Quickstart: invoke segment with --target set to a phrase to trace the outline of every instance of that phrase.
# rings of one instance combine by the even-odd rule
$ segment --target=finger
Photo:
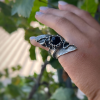
[[[71,12],[67,11],[63,11],[56,9],[44,7],[40,7],[40,12],[52,14],[58,16],[63,17],[67,19],[73,24],[81,31],[85,34],[90,36],[93,32],[93,34],[96,33],[96,30],[89,25],[81,18],[75,14]],[[89,33],[91,34],[86,34]]]
[[[34,37],[30,37],[30,40],[31,44],[37,47],[39,47],[46,50],[47,51],[50,49],[48,48],[43,46],[37,42],[35,41]]]
[[[60,10],[63,10],[75,13],[77,15],[83,19],[85,21],[91,26],[99,31],[100,31],[100,25],[99,24],[89,13],[78,8],[73,5],[68,4],[62,1],[57,2],[60,4],[58,6]]]
[[[83,38],[83,34],[79,34],[82,33],[69,21],[65,18],[57,16],[50,14],[46,14],[39,12],[37,12],[35,17],[36,17],[37,20],[42,23],[48,26],[53,29],[58,33],[67,41],[74,41],[75,43],[75,40]]]

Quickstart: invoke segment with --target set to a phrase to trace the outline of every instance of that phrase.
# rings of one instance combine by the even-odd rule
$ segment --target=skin
[[[79,89],[85,93],[89,100],[100,100],[100,25],[96,21],[88,12],[81,10],[74,6],[69,4],[65,4],[67,5],[58,5],[59,9],[47,8],[49,9],[43,10],[39,10],[44,14],[39,15],[35,14],[37,15],[35,16],[38,21],[44,24],[53,29],[59,34],[67,41],[69,41],[70,44],[74,44],[78,49],[75,51],[64,55],[59,57],[58,59],[60,63],[64,69],[68,74],[72,80],[79,88]],[[42,46],[34,40],[30,40],[31,43],[35,46],[37,46],[42,48],[48,51],[48,48]]]

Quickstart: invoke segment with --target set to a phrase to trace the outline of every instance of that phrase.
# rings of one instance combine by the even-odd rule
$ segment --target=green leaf
[[[63,0],[69,4],[71,4],[77,6],[77,4],[79,0]]]
[[[62,68],[61,64],[59,63],[57,59],[51,58],[50,63],[51,64],[53,68],[58,69],[58,68]]]
[[[35,16],[35,14],[38,10],[39,12],[39,7],[42,6],[47,6],[47,3],[46,2],[48,1],[44,0],[35,0],[34,3],[34,5],[31,12],[30,16],[28,20],[29,24],[31,21],[36,21]]]
[[[22,16],[25,17],[29,17],[32,9],[34,0],[16,0],[15,4],[13,6],[12,11],[12,15],[16,14],[17,13]]]
[[[49,0],[49,6],[55,8],[57,8],[58,4],[59,3],[57,2],[61,0]],[[69,4],[71,4],[77,6],[77,4],[79,0],[62,0]]]
[[[48,51],[45,50],[40,48],[41,51],[40,52],[41,55],[44,62],[46,60],[49,54],[48,55]]]
[[[57,9],[58,7],[58,1],[60,0],[48,0],[48,7],[55,8]]]
[[[2,84],[0,81],[0,91],[3,87],[4,88],[3,82]]]
[[[33,99],[34,100],[48,100],[47,97],[47,95],[43,92],[38,92],[34,94]]]
[[[28,84],[26,86],[25,84],[22,88],[23,92],[24,92],[29,94],[31,90],[32,87],[29,87]],[[32,86],[34,85],[33,83]],[[25,100],[25,99],[24,98],[24,100]]]
[[[59,3],[57,2],[61,0],[50,0],[47,2],[49,2],[49,6],[51,6],[56,3],[58,4]]]
[[[29,49],[30,55],[31,60],[36,60],[35,50],[35,46],[31,45],[31,48]]]
[[[85,1],[81,7],[81,9],[82,9],[89,12],[93,17],[94,17],[94,16],[96,12],[98,7],[98,3],[97,0],[85,0]]]
[[[15,98],[15,97],[22,96],[24,95],[20,87],[16,86],[12,84],[9,84],[6,89],[7,93],[11,95],[11,96]]]
[[[5,3],[9,3],[10,1],[9,0],[5,0]]]
[[[21,79],[18,75],[17,77],[12,78],[12,84],[15,85],[19,85],[21,81]]]
[[[20,70],[21,68],[21,66],[19,65],[17,65],[17,70]]]
[[[46,69],[43,73],[42,80],[43,83],[44,81],[47,82],[52,82],[50,81],[54,82],[54,80],[52,76],[55,74],[51,72],[47,72]]]
[[[77,6],[80,10],[81,8],[81,7],[84,3],[84,1],[83,0],[79,0]]]
[[[30,26],[30,25],[27,21],[27,19],[22,17],[18,17],[16,20],[15,18],[16,22],[15,22],[17,27],[20,27],[25,29],[25,30],[29,28]]]
[[[59,87],[51,97],[51,99],[60,100],[79,100],[75,95],[73,89],[66,88],[62,88],[62,86],[60,89]]]
[[[0,100],[10,100],[10,99],[6,94],[5,96],[5,92],[1,92],[3,93],[0,93]]]
[[[59,88],[59,83],[55,83],[55,82],[51,84],[49,84],[49,89],[50,93],[54,93],[55,91],[55,90]]]
[[[15,67],[10,68],[14,71],[19,70],[22,68],[20,67],[22,66],[18,65]]]
[[[49,28],[48,27],[50,34],[55,35],[57,35],[57,31],[56,33],[53,29]]]
[[[3,75],[0,71],[0,79]]]
[[[14,67],[10,68],[14,71],[16,71],[16,68]]]
[[[37,78],[38,76],[38,74],[34,72],[34,78]]]
[[[57,8],[58,4],[59,3],[57,2],[61,0],[49,0],[49,6],[55,8]],[[77,6],[77,4],[79,0],[62,0],[69,4],[71,4]]]
[[[25,34],[25,40],[29,41],[29,38],[32,36],[37,36],[43,34],[41,30],[39,30],[39,28],[28,27],[30,28],[26,29]]]
[[[11,7],[8,5],[2,2],[0,2],[0,8],[1,12],[5,14],[7,16],[11,16]]]
[[[33,87],[35,77],[34,80],[32,76],[27,76],[29,77],[25,77],[25,83],[28,83],[26,84],[27,86],[30,82],[31,83]]]
[[[0,26],[4,28],[6,31],[10,33],[16,30],[17,30],[16,24],[15,23],[11,17],[6,16],[2,13],[0,13],[0,19],[3,19],[1,20],[0,21]]]
[[[9,77],[9,75],[8,68],[7,68],[3,70],[5,71],[5,77]]]
[[[88,99],[85,95],[83,100],[88,100]]]

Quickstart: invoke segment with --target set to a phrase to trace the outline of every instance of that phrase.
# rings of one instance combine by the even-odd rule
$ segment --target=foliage
[[[12,11],[12,15],[16,14],[17,13],[22,16],[27,17],[29,17],[31,12],[34,0],[16,0],[16,1],[13,6]]]
[[[64,88],[60,87],[60,89],[59,87],[51,97],[51,99],[60,100],[79,100],[75,95],[73,90],[72,89]],[[59,96],[59,94],[60,94],[60,95]]]
[[[95,16],[95,12],[97,11],[98,6],[98,2],[95,0],[85,0],[81,8],[86,11],[87,11],[93,16]],[[91,2],[91,3],[90,4],[90,2]]]
[[[11,6],[4,4],[6,3],[0,2],[0,4],[1,12],[2,12],[7,16],[11,16]]]
[[[48,52],[45,50],[40,48],[40,53],[42,57],[43,61],[45,61],[46,60],[48,56]]]
[[[13,99],[18,100],[26,100],[27,96],[28,98],[28,94],[29,94],[31,89],[34,84],[36,79],[38,76],[35,72],[33,76],[24,77],[18,76],[14,77],[11,79],[11,83],[6,86],[2,85],[4,84],[0,82],[0,100],[9,100]],[[40,85],[39,90],[34,94],[33,99],[34,100],[46,100],[48,99],[48,95],[53,93],[59,86],[59,84],[57,83],[55,83],[54,79],[51,77],[55,74],[51,72],[49,72],[49,73],[45,70],[43,74],[43,75]],[[11,69],[6,69],[9,75],[9,70],[12,70],[14,72],[18,71],[20,69],[17,69],[20,65],[17,66],[18,67],[12,67]],[[49,92],[44,90],[44,88],[48,88]],[[4,76],[7,77],[7,76],[4,75],[6,74],[2,75],[3,78]],[[33,78],[34,76],[34,80],[33,82]],[[16,69],[17,70],[13,69],[16,68]],[[8,99],[3,99],[6,98]]]
[[[39,7],[42,6],[47,6],[47,1],[45,0],[35,0],[34,3],[34,5],[33,5],[31,13],[29,18],[28,19],[29,22],[34,21],[36,21],[35,16],[35,14],[38,10],[39,12]],[[44,2],[45,2],[45,3],[44,4]]]
[[[35,50],[35,46],[31,45],[31,48],[29,49],[30,53],[30,57],[33,61],[34,60],[36,59]]]
[[[0,0],[0,20],[0,26],[4,28],[7,32],[11,34],[12,32],[17,30],[17,28],[24,28],[25,32],[25,36],[24,37],[27,42],[30,43],[29,38],[29,37],[33,36],[37,36],[41,34],[46,34],[50,33],[50,34],[54,35],[58,34],[52,29],[47,27],[40,29],[40,27],[32,28],[34,27],[30,26],[30,23],[36,21],[35,17],[35,13],[38,11],[40,6],[47,6],[55,8],[58,8],[58,1],[60,0],[4,0],[4,2],[1,2]],[[60,82],[56,82],[53,77],[55,74],[56,73],[48,72],[45,68],[42,76],[41,81],[39,84],[38,90],[33,95],[31,100],[73,100],[78,100],[78,99],[75,94],[75,89],[66,87],[60,84]],[[26,77],[17,76],[12,78],[11,79],[11,83],[6,86],[5,87],[1,81],[0,83],[0,100],[26,100],[28,97],[32,88],[36,82],[36,79],[37,81],[39,75],[35,73],[34,74],[34,75]],[[68,3],[72,4],[79,7],[84,10],[88,11],[92,16],[94,16],[97,10],[98,5],[100,5],[100,0],[62,0]],[[21,66],[19,65],[15,67],[14,66],[10,69],[6,68],[5,70],[4,68],[4,72],[0,72],[0,77],[1,79],[5,77],[5,78],[9,78],[9,70],[12,70],[13,73],[20,70],[21,68]],[[58,60],[55,59],[51,57],[50,61],[49,59],[49,63],[54,69],[61,70],[58,72],[61,72],[62,68],[62,67],[58,61]],[[35,50],[35,46],[34,46],[30,44],[30,50],[29,48],[30,56],[31,60],[36,60]],[[40,49],[40,53],[42,57],[43,61],[46,61],[49,55],[48,52],[42,49]],[[58,79],[60,79],[63,83],[62,73],[61,73],[58,75]],[[86,96],[83,100],[87,100]],[[42,27],[43,25],[39,23]]]
[[[9,17],[8,17],[2,13],[0,13],[0,19],[3,19],[1,20],[0,21],[0,26],[1,26],[7,31],[10,33],[16,30],[17,28],[13,20]],[[4,13],[5,13],[5,12],[4,11]]]
[[[40,30],[38,29],[40,28],[37,28],[29,27],[29,28],[25,30],[25,40],[29,41],[29,38],[34,34],[36,36],[41,35],[39,34],[43,34],[44,33]]]
[[[51,64],[53,68],[58,69],[63,67],[61,66],[57,59],[51,58],[50,63]]]

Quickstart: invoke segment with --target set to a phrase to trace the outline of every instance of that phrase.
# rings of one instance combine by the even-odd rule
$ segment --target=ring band
[[[34,39],[43,46],[46,47],[50,48],[49,49],[49,51],[48,51],[52,56],[53,57],[57,59],[59,57],[67,53],[77,50],[77,47],[74,45],[70,45],[66,40],[65,42],[65,38],[64,40],[60,35],[40,35],[34,38]]]

